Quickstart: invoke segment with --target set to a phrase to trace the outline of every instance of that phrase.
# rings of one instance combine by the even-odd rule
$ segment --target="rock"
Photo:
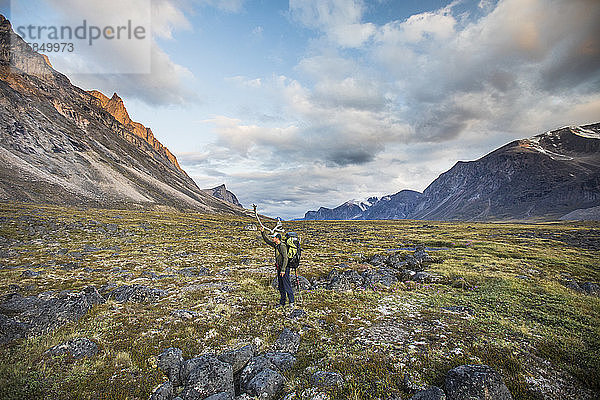
[[[203,400],[232,400],[234,399],[234,395],[232,393],[228,392],[222,392],[210,396]]]
[[[98,347],[96,343],[91,340],[87,338],[77,338],[55,346],[47,350],[46,349],[46,353],[54,356],[65,355],[69,355],[76,359],[80,359],[86,357],[91,357],[95,356],[98,352]]]
[[[6,326],[0,327],[0,343],[10,341],[19,336],[38,335],[55,329],[67,322],[77,321],[95,305],[105,303],[104,299],[93,286],[89,286],[78,292],[65,291],[59,292],[47,292],[34,296],[24,297],[16,293],[0,297],[0,313],[11,316],[5,319]]]
[[[341,271],[337,269],[333,269],[329,274],[327,278],[328,283],[326,284],[326,288],[330,290],[341,291],[345,291],[354,289],[364,284],[364,278],[357,272],[351,269],[348,269]]]
[[[194,267],[189,267],[178,270],[177,273],[179,274],[186,277],[197,277],[209,275],[210,271],[208,268],[204,267],[198,268]]]
[[[176,387],[181,385],[180,371],[183,363],[182,350],[178,348],[171,347],[162,352],[158,357],[158,361],[157,365],[167,376],[170,382]]]
[[[239,383],[241,391],[246,392],[250,389],[248,386],[250,382],[257,374],[266,369],[270,369],[275,370],[276,368],[270,360],[263,356],[258,356],[252,358],[244,368],[240,374]]]
[[[253,345],[248,345],[241,348],[234,350],[229,351],[222,354],[217,357],[220,361],[227,363],[231,365],[233,370],[233,373],[236,374],[242,370],[248,363],[255,353],[255,349]]]
[[[487,365],[462,365],[449,371],[445,380],[445,390],[448,400],[512,400],[512,397],[500,374]]]
[[[283,372],[289,370],[295,365],[297,361],[296,357],[289,353],[283,352],[266,352],[263,356],[273,363],[277,368],[278,370]]]
[[[150,400],[173,400],[174,390],[173,386],[170,381],[167,381],[162,384],[156,387],[153,391],[149,399]]]
[[[139,303],[148,302],[157,302],[162,297],[168,295],[165,290],[149,288],[145,286],[135,284],[137,285],[122,286],[118,287],[110,292],[109,297],[120,303],[127,302],[135,302]]]
[[[293,354],[297,352],[300,342],[301,337],[300,334],[295,332],[288,328],[284,328],[276,341],[273,346],[273,351],[286,352]]]
[[[310,379],[310,383],[314,386],[322,388],[328,388],[343,385],[344,380],[341,374],[335,372],[321,371],[317,371],[312,375]]]
[[[193,367],[188,370],[182,378],[185,388],[181,396],[186,400],[197,400],[204,399],[212,395],[224,392],[234,395],[234,383],[232,366],[219,360],[215,357],[209,355],[205,355],[191,360],[197,360],[193,363]]]
[[[8,317],[3,314],[0,314],[0,344],[8,342],[26,337],[28,332],[31,328],[29,324],[24,323],[16,321],[12,318]]]
[[[21,277],[23,277],[27,278],[40,276],[43,272],[41,271],[26,270],[22,272]]]
[[[182,310],[175,310],[171,312],[171,316],[184,320],[190,320],[199,317],[199,313],[194,311],[186,310],[180,309]]]
[[[590,282],[584,282],[579,284],[581,290],[589,295],[598,296],[600,296],[600,285]]]
[[[290,319],[295,320],[303,318],[307,316],[308,314],[303,310],[298,308],[296,309],[295,309],[289,314],[287,318]]]
[[[388,268],[383,267],[376,270],[372,269],[366,271],[362,274],[366,286],[382,286],[388,288],[397,283],[398,281],[395,275],[395,271]]]
[[[404,269],[400,274],[400,279],[403,281],[412,281],[416,273],[415,271],[408,269]]]
[[[247,393],[255,396],[261,399],[270,400],[275,398],[283,388],[284,382],[283,376],[278,372],[271,369],[264,369],[255,376],[247,385]]]
[[[444,392],[439,387],[433,386],[425,390],[418,391],[414,396],[412,396],[410,400],[446,400],[446,396]]]

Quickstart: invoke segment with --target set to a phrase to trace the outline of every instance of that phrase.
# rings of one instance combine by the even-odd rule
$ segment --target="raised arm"
[[[276,247],[276,245],[273,241],[268,238],[264,230],[265,229],[261,229],[261,235],[266,244],[274,248]]]

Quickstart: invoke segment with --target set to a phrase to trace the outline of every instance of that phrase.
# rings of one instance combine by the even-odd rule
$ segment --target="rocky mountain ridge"
[[[150,129],[130,119],[121,99],[115,95],[110,99],[96,91],[89,93],[73,85],[66,76],[53,69],[43,56],[35,52],[13,31],[9,21],[0,15],[0,154],[0,200],[123,208],[138,207],[169,207],[207,212],[242,213],[240,208],[209,195],[198,188],[192,179],[181,169],[173,155],[155,138]]]
[[[217,198],[241,207],[243,206],[238,200],[235,194],[230,191],[226,188],[225,184],[220,185],[211,189],[202,189],[207,193]]]
[[[576,219],[598,219],[598,207],[600,203],[600,123],[582,126],[565,127],[525,139],[517,140],[499,148],[477,160],[465,162],[459,161],[449,170],[443,173],[421,193],[412,191],[402,191],[392,196],[386,196],[363,210],[355,208],[349,213],[347,203],[333,209],[321,208],[317,211],[308,211],[303,219],[407,219],[440,220],[518,220],[571,218]],[[386,197],[396,201],[383,201]]]

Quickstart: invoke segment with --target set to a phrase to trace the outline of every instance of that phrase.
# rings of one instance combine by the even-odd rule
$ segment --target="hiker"
[[[279,305],[277,306],[285,306],[286,302],[286,294],[290,304],[293,309],[294,303],[294,296],[292,286],[290,282],[290,268],[286,244],[283,243],[281,234],[277,233],[273,236],[273,240],[269,239],[266,234],[264,227],[261,226],[261,234],[263,239],[267,244],[275,249],[275,264],[277,272],[278,284],[278,289],[281,295]]]

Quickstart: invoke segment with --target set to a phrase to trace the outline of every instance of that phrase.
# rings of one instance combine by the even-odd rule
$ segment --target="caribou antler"
[[[277,232],[281,233],[285,232],[282,226],[282,222],[280,218],[278,216],[276,226],[272,229],[269,228],[264,226],[259,217],[257,211],[257,206],[254,204],[252,204],[254,210],[254,214],[257,220],[261,227],[267,230],[273,234]]]

